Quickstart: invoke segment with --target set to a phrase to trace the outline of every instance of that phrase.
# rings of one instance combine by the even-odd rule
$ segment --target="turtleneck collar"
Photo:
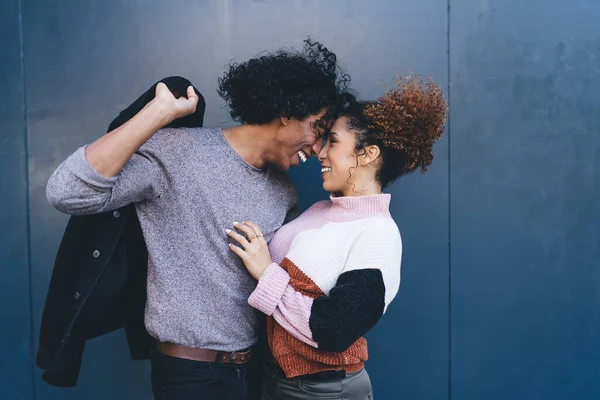
[[[391,194],[379,194],[375,195],[357,196],[336,197],[332,195],[330,197],[331,202],[330,211],[334,213],[336,217],[333,219],[340,220],[352,220],[375,216],[383,216],[390,217],[389,207],[391,198]]]

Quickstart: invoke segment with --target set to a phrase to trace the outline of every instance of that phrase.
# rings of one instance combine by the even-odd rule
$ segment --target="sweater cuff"
[[[113,187],[118,178],[119,177],[106,177],[97,172],[89,163],[86,156],[86,150],[87,146],[82,146],[73,155],[72,164],[69,165],[71,172],[84,182],[98,189],[106,189],[108,190]]]
[[[248,302],[251,306],[257,309],[267,315],[271,316],[279,303],[290,280],[290,277],[288,273],[276,263],[272,263],[267,268],[259,280],[256,288],[250,296]]]

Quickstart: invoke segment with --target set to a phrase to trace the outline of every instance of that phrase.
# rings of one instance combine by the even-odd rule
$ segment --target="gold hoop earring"
[[[357,188],[358,192],[362,192],[368,189],[374,184],[375,179],[374,177],[370,184],[362,188]]]
[[[375,180],[375,178],[373,178],[371,182],[366,186],[362,188],[357,188],[358,192],[363,192],[363,191],[368,189],[374,184]],[[366,163],[368,164],[362,164],[359,166],[366,166],[372,169],[376,169],[375,168],[371,163]]]
[[[370,188],[374,183],[375,182],[375,178],[373,178],[371,182],[366,186],[362,188],[358,188],[356,187],[356,183],[350,182],[350,178],[351,179],[355,168],[352,168],[350,174],[349,179],[348,177],[347,183],[352,185],[352,191],[357,193],[361,193],[366,190]]]

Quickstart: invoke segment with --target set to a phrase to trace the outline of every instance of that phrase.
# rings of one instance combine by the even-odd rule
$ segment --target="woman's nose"
[[[323,146],[321,146],[320,150],[317,157],[320,162],[322,162],[326,157],[326,149],[327,145]]]

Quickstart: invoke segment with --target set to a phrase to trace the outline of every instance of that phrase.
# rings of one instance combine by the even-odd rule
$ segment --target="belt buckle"
[[[240,357],[239,361],[242,365],[243,364],[251,360],[252,350],[252,348],[248,348],[243,350],[232,353],[231,357],[233,360],[234,354],[234,353],[239,355]]]
[[[232,353],[231,351],[229,358],[231,359],[229,360],[231,364],[235,364],[235,353],[236,353],[234,350]]]

